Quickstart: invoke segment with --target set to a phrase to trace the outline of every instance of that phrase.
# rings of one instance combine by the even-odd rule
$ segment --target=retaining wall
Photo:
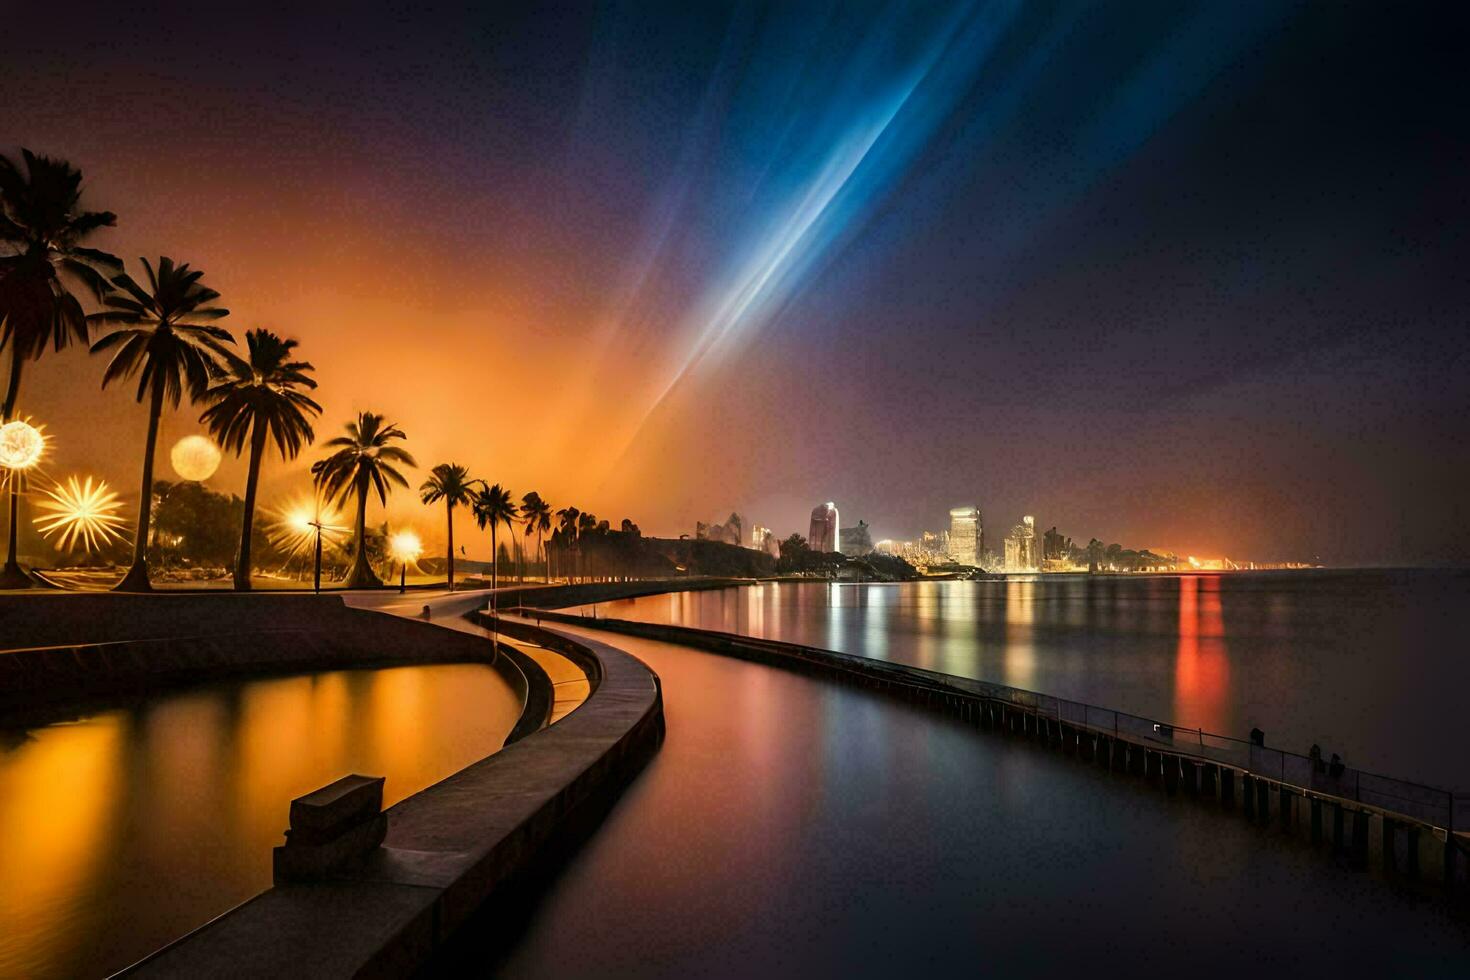
[[[252,594],[212,596],[65,594],[3,597],[0,608],[0,714],[13,723],[169,687],[229,677],[416,663],[484,662],[497,669],[523,703],[537,700],[530,681],[550,683],[528,657],[498,656],[488,638],[369,610],[348,608],[338,596]]]
[[[657,749],[665,734],[659,678],[638,660],[605,644],[505,620],[500,629],[557,650],[587,666],[594,689],[586,702],[565,718],[386,810],[388,830],[385,843],[365,864],[316,883],[279,885],[129,968],[123,975],[152,977],[247,976],[404,976],[423,968],[435,951],[500,885],[533,865],[542,844],[582,814],[608,804]]]

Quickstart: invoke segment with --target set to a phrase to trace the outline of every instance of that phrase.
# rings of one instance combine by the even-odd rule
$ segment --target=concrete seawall
[[[223,678],[403,664],[481,662],[496,668],[522,701],[545,714],[545,692],[535,693],[530,681],[545,682],[534,664],[508,650],[499,655],[487,637],[345,605],[341,597],[304,595],[61,595],[0,597],[0,711],[10,722],[24,722],[165,688]]]
[[[507,609],[518,607],[551,609],[613,601],[674,592],[706,591],[749,585],[757,581],[752,579],[692,577],[688,578],[635,580],[612,582],[596,582],[561,585],[535,585],[504,587],[494,594],[498,608]]]
[[[576,639],[532,624],[506,620],[501,631],[553,648],[583,664],[595,688],[586,702],[565,718],[387,809],[387,841],[366,863],[310,884],[280,884],[124,971],[128,976],[400,976],[413,973],[501,885],[528,869],[537,859],[540,846],[580,814],[607,804],[658,748],[664,735],[662,699],[657,677],[633,657],[597,641]],[[453,629],[428,627],[446,635]]]
[[[1444,813],[1452,821],[1456,800],[1451,798],[1448,810],[1403,796],[1398,801],[1402,809],[1350,799],[1280,779],[1258,769],[1234,766],[1175,745],[1162,739],[1153,742],[1111,729],[1048,715],[1038,702],[1047,699],[995,685],[833,651],[694,628],[535,610],[536,618],[672,643],[808,674],[833,683],[858,686],[964,721],[983,729],[1030,739],[1119,774],[1143,778],[1162,787],[1168,795],[1182,794],[1241,814],[1259,825],[1302,837],[1361,870],[1375,869],[1410,880],[1430,881],[1462,897],[1470,893],[1470,844],[1450,826],[1427,820],[1424,813]],[[1030,695],[1013,701],[1011,694]]]

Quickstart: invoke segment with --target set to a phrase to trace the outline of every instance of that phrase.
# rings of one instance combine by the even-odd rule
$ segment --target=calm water
[[[873,695],[771,668],[615,634],[593,634],[644,659],[662,678],[668,740],[598,828],[539,893],[517,893],[507,908],[488,910],[459,940],[444,975],[630,978],[1109,976],[1150,977],[1463,976],[1470,957],[1470,915],[1340,866],[1306,845],[1136,780],[1120,778],[1023,740],[999,738]]]
[[[1363,768],[1456,789],[1470,789],[1470,715],[1464,701],[1470,678],[1470,573],[1365,571],[1128,577],[1050,576],[991,581],[910,583],[895,585],[768,584],[729,590],[670,594],[598,605],[598,615],[678,624],[786,640],[1019,687],[1238,737],[1260,726],[1271,744],[1305,753],[1313,741]]]
[[[119,969],[271,885],[271,847],[283,842],[289,800],[349,772],[386,776],[386,804],[412,794],[499,748],[519,713],[519,701],[496,673],[482,665],[437,665],[313,674],[189,690],[77,721],[23,732],[0,730],[0,977],[94,977]]]

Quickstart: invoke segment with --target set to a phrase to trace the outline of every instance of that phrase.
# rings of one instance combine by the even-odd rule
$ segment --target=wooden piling
[[[1166,792],[1172,795],[1178,791],[1180,780],[1180,762],[1177,757],[1170,755],[1163,755],[1162,762],[1164,785]]]

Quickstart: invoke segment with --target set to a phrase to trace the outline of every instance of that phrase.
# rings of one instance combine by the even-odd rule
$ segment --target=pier
[[[1065,754],[1122,775],[1142,777],[1172,795],[1182,793],[1324,846],[1332,854],[1346,856],[1354,866],[1432,881],[1463,896],[1470,884],[1470,795],[1343,766],[1331,767],[1311,758],[1261,744],[1025,690],[817,648],[724,632],[603,617],[594,619],[562,612],[526,611],[537,619],[674,643],[814,675],[838,684],[862,687],[969,723],[983,730],[1037,740]]]

